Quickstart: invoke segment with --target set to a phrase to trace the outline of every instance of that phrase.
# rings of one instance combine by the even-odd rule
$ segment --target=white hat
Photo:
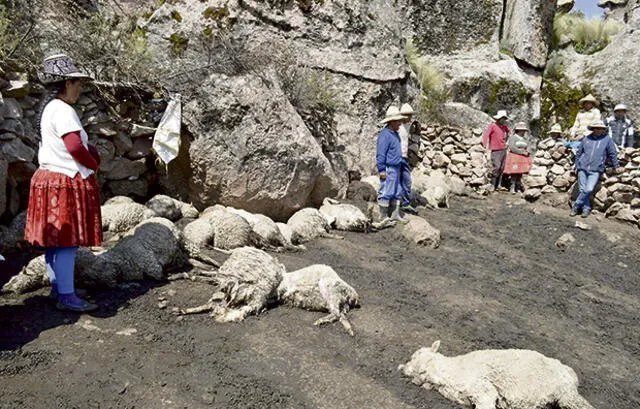
[[[400,113],[404,115],[413,115],[414,113],[414,111],[410,104],[406,103],[402,105],[400,109]]]
[[[399,120],[403,120],[407,118],[403,115],[402,115],[398,107],[394,106],[391,106],[387,109],[385,117],[381,122],[381,123],[385,124],[389,122]]]
[[[560,124],[554,124],[551,128],[549,132],[550,133],[562,133],[562,129]]]
[[[589,102],[595,105],[595,106],[599,105],[599,101],[591,94],[588,94],[587,96],[579,100],[579,102],[581,105],[585,103],[585,102]]]
[[[590,130],[596,129],[597,128],[606,129],[607,127],[602,120],[599,120],[589,125],[588,128]]]
[[[496,120],[503,118],[505,118],[509,119],[506,110],[499,110],[495,116],[493,118]]]
[[[520,122],[516,124],[514,128],[515,131],[519,130],[523,130],[527,131],[529,130],[525,123],[524,122]]]
[[[614,112],[617,111],[622,110],[627,111],[628,109],[628,107],[624,104],[619,104],[614,107]]]

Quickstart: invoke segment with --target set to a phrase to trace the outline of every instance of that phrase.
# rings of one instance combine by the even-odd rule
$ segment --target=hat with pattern
[[[44,59],[43,70],[38,76],[41,82],[45,84],[48,84],[69,79],[92,79],[89,75],[82,72],[76,67],[72,59],[67,54],[55,54]]]

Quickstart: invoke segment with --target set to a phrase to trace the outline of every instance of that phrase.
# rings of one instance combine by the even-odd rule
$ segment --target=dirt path
[[[290,271],[314,263],[328,263],[361,294],[362,308],[351,313],[357,337],[349,338],[340,325],[318,328],[311,323],[324,314],[279,307],[239,324],[216,324],[206,315],[178,317],[170,309],[200,304],[211,295],[207,285],[183,281],[123,286],[121,290],[94,294],[103,308],[93,316],[78,316],[54,311],[44,291],[22,297],[0,296],[0,408],[242,408],[313,409],[412,408],[437,409],[460,408],[435,393],[414,386],[395,369],[420,347],[442,339],[442,353],[452,355],[483,348],[528,348],[556,358],[575,369],[581,381],[580,392],[597,408],[636,409],[640,406],[640,258],[638,230],[605,220],[588,219],[592,231],[577,230],[566,212],[519,202],[504,194],[485,201],[457,199],[450,210],[425,211],[423,215],[442,231],[443,243],[439,250],[420,249],[401,241],[393,230],[372,234],[346,234],[346,241],[322,240],[309,244],[307,252],[277,255]],[[568,230],[578,239],[570,249],[562,252],[553,245],[557,238]],[[166,310],[157,307],[161,298],[169,301]]]

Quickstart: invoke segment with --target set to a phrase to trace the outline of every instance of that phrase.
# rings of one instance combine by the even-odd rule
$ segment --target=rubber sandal
[[[89,312],[94,311],[98,309],[98,305],[90,303],[85,300],[81,300],[81,304],[77,305],[66,304],[60,301],[56,304],[56,308],[61,311],[85,312]]]

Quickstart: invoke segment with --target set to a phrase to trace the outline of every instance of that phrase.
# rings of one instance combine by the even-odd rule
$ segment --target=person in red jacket
[[[45,59],[40,79],[46,88],[37,116],[40,139],[38,154],[39,168],[31,179],[25,239],[34,245],[45,248],[45,260],[52,289],[52,298],[57,298],[57,309],[83,312],[95,310],[97,306],[77,297],[74,285],[75,258],[79,246],[99,246],[102,241],[102,230],[100,200],[100,189],[94,176],[100,164],[97,150],[88,144],[88,137],[75,110],[71,107],[79,99],[83,83],[91,78],[78,70],[68,55],[58,54]]]
[[[496,121],[489,125],[483,135],[482,142],[483,147],[491,151],[492,171],[492,180],[488,190],[493,191],[501,186],[502,178],[507,151],[506,143],[511,130],[506,124],[508,117],[506,110],[501,110],[493,117]]]

